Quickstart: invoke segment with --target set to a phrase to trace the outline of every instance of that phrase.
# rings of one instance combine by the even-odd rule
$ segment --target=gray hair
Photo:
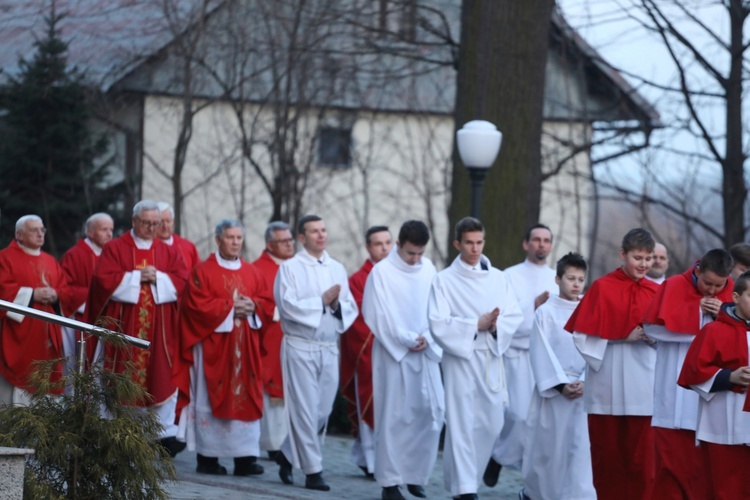
[[[230,228],[238,227],[242,229],[242,233],[244,238],[245,229],[244,224],[240,221],[236,219],[223,219],[215,226],[215,236],[220,237],[223,235],[224,231]]]
[[[168,210],[173,218],[174,216],[175,218],[175,213],[173,208],[172,205],[167,202],[162,201],[157,203],[160,213]]]
[[[28,214],[30,215],[25,215],[19,218],[16,223],[15,228],[16,233],[20,231],[25,229],[24,226],[27,221],[34,220],[41,222],[43,225],[43,221],[40,216],[33,214]]]
[[[114,222],[112,217],[108,214],[103,212],[99,212],[92,215],[85,221],[84,228],[84,232],[88,232],[93,226],[96,221],[100,219],[106,219],[111,222]]]
[[[132,213],[133,217],[139,217],[145,211],[153,211],[151,210],[159,211],[159,215],[161,212],[157,203],[153,201],[149,200],[141,200],[133,206],[133,211]]]
[[[275,231],[289,230],[291,232],[290,226],[286,222],[280,221],[272,221],[266,228],[264,237],[266,243],[272,241]]]

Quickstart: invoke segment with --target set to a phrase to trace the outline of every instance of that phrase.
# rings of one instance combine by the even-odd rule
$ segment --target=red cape
[[[660,286],[643,319],[643,323],[662,325],[670,332],[697,335],[700,330],[700,317],[698,313],[700,301],[703,297],[696,287],[693,280],[694,265],[680,275],[670,277]],[[732,302],[733,281],[729,277],[727,283],[715,297],[724,302]]]
[[[372,348],[373,336],[370,329],[366,324],[361,314],[363,295],[366,281],[373,267],[373,263],[368,259],[359,270],[352,275],[349,280],[349,285],[351,293],[356,302],[360,312],[351,327],[340,338],[341,364],[341,394],[347,402],[347,411],[354,435],[358,436],[358,419],[356,403],[357,391],[362,411],[362,419],[374,430],[374,415],[372,401]],[[355,384],[355,373],[357,377],[357,384]]]
[[[88,323],[102,322],[105,327],[133,336],[139,336],[138,320],[139,304],[131,304],[114,301],[110,298],[122,281],[125,274],[136,269],[135,255],[137,248],[129,231],[105,245],[94,272],[90,290],[86,315]],[[154,320],[149,331],[143,333],[141,338],[151,341],[145,373],[137,379],[154,399],[146,404],[158,405],[172,396],[177,388],[171,379],[172,363],[176,354],[177,331],[177,302],[154,305]],[[155,238],[149,251],[156,269],[169,275],[179,297],[182,293],[189,275],[183,260],[176,250]],[[143,354],[139,348],[131,347],[116,349],[109,345],[104,348],[107,364],[119,372],[125,370],[124,362],[137,360]]]
[[[0,310],[0,373],[13,386],[34,392],[27,380],[32,371],[31,365],[38,360],[50,360],[62,357],[62,343],[60,326],[41,320],[25,316],[21,323],[8,319],[6,310]],[[60,303],[69,302],[69,294],[62,270],[55,259],[50,254],[43,252],[38,256],[28,255],[14,239],[11,244],[0,252],[0,299],[13,302],[22,287],[35,288],[49,286],[56,290]],[[32,304],[20,304],[52,314],[60,314],[53,305],[46,305],[32,301]],[[61,366],[53,372],[52,381],[58,381],[61,376]]]
[[[201,342],[203,350],[203,365],[213,416],[219,418],[246,421],[258,420],[262,416],[263,402],[259,332],[250,328],[247,320],[235,320],[233,331],[224,333],[215,332],[233,308],[235,293],[254,299],[261,322],[267,321],[260,295],[262,288],[261,278],[252,265],[243,261],[241,269],[235,270],[224,269],[218,263],[214,254],[193,270],[181,301],[180,316],[181,324],[179,357],[175,367],[175,380],[180,390],[178,407],[182,408],[189,402],[190,388],[189,368],[194,362],[193,347]]]
[[[575,331],[586,334],[599,336],[609,340],[617,340],[626,338],[633,329],[639,325],[657,290],[657,285],[646,279],[634,280],[619,268],[595,281],[586,293],[566,324],[565,329],[571,333]]]
[[[75,246],[68,250],[63,256],[61,260],[61,267],[63,271],[69,287],[70,296],[68,301],[62,305],[63,314],[68,317],[74,314],[87,300],[95,266],[98,260],[98,257],[84,239],[80,239]],[[83,315],[76,315],[76,319],[83,320]]]
[[[192,242],[176,234],[173,234],[173,246],[178,250],[184,261],[189,272],[191,270],[201,262],[199,255],[195,246]]]
[[[269,308],[268,313],[268,320],[264,322],[261,332],[261,356],[263,368],[263,382],[265,392],[274,398],[284,398],[282,368],[280,360],[280,352],[283,336],[280,321],[272,321],[273,313],[275,306],[275,301],[273,293],[274,283],[279,266],[265,250],[253,264],[261,276],[263,283],[262,296]]]
[[[691,385],[700,384],[710,379],[720,369],[729,369],[733,370],[748,365],[748,348],[747,335],[748,327],[744,321],[739,321],[729,316],[723,307],[716,320],[704,326],[691,344],[682,367],[677,384],[689,390]],[[735,386],[732,390],[739,393],[745,392],[739,386]]]

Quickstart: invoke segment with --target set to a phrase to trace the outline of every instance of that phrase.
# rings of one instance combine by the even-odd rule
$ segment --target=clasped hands
[[[58,301],[58,297],[55,289],[51,287],[47,286],[45,287],[41,287],[33,289],[33,298],[34,302],[36,302],[47,305],[56,303]]]
[[[234,314],[235,318],[243,319],[248,317],[254,314],[255,310],[255,305],[252,299],[243,295],[239,295],[234,301]]]

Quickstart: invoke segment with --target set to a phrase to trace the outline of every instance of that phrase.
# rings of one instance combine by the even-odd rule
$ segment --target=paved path
[[[233,464],[232,459],[222,459],[221,463],[230,471],[228,476],[214,476],[195,473],[196,454],[189,452],[180,453],[175,460],[178,482],[168,484],[166,489],[172,499],[222,500],[239,499],[267,500],[276,499],[309,499],[378,500],[382,491],[374,481],[366,479],[359,469],[349,462],[350,437],[328,436],[324,446],[324,476],[331,487],[330,492],[319,492],[304,489],[304,476],[300,470],[294,470],[295,485],[291,486],[282,484],[278,477],[278,466],[267,459],[258,460],[265,468],[264,475],[247,477],[235,477],[231,475]],[[498,485],[492,489],[482,485],[479,491],[480,498],[510,500],[516,500],[522,484],[519,471],[514,470],[503,470]],[[451,498],[443,485],[442,452],[438,457],[430,483],[425,487],[429,498]],[[413,498],[404,490],[404,497]]]

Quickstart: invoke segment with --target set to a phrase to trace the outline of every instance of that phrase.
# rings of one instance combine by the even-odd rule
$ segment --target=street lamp
[[[495,125],[487,121],[479,120],[473,120],[465,124],[457,133],[457,148],[462,161],[469,172],[472,193],[471,212],[472,217],[479,218],[481,206],[481,196],[482,184],[488,170],[494,162],[500,150],[502,139],[502,133],[498,131]]]

